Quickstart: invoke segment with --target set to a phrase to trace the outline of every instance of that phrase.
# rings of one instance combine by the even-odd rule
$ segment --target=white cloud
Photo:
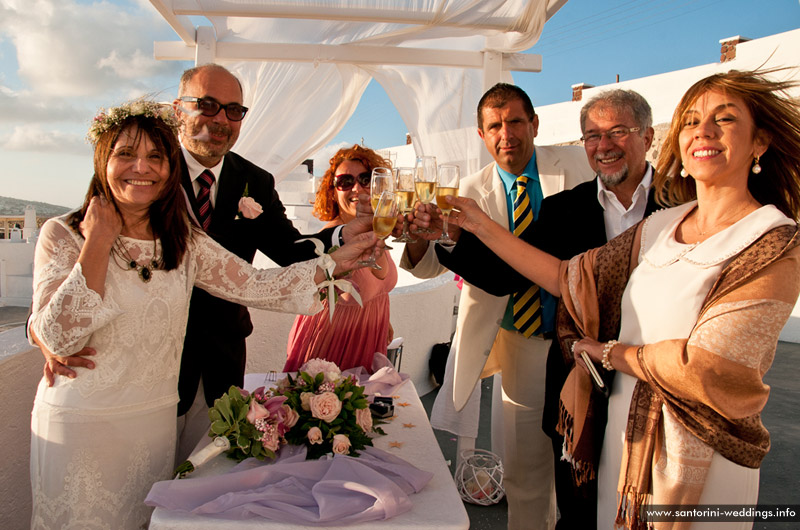
[[[91,150],[84,138],[78,134],[46,129],[39,125],[16,126],[12,133],[0,139],[0,147],[9,151],[28,151],[52,153],[56,152],[60,153],[78,155],[87,155]]]
[[[95,110],[90,105],[80,106],[75,106],[74,101],[60,98],[48,99],[35,96],[28,91],[15,91],[0,84],[0,123],[15,123],[80,121],[88,123],[90,117]]]
[[[320,176],[327,170],[330,164],[330,160],[337,151],[343,148],[352,146],[352,144],[347,142],[342,142],[334,144],[330,144],[320,149],[311,157],[314,163],[314,171],[315,175]]]
[[[92,3],[79,3],[74,0],[4,0],[0,5],[0,31],[15,45],[19,67],[18,74],[28,85],[31,92],[40,97],[84,97],[134,89],[150,92],[153,86],[175,85],[183,64],[157,61],[152,57],[153,40],[172,34],[169,26],[157,16],[154,9],[133,2],[113,4],[104,1]],[[159,84],[154,83],[153,77],[163,77]]]

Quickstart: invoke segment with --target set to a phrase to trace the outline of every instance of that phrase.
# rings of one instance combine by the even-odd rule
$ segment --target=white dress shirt
[[[598,201],[604,211],[604,217],[606,236],[609,241],[643,219],[646,208],[649,190],[652,184],[653,167],[648,163],[644,176],[634,192],[631,205],[626,209],[612,191],[608,190],[600,178],[597,178],[598,188]]]

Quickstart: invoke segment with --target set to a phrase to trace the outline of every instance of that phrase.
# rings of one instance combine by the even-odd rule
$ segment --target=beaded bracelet
[[[613,371],[614,368],[609,358],[611,351],[615,345],[619,343],[617,340],[609,340],[603,347],[603,351],[601,365],[602,363],[603,368],[609,371]]]

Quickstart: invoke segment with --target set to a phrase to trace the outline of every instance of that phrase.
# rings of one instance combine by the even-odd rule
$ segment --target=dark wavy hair
[[[136,127],[135,146],[146,137],[152,141],[156,149],[169,164],[170,172],[161,195],[149,208],[149,220],[154,237],[161,240],[162,248],[162,267],[166,270],[175,269],[182,260],[187,248],[190,231],[185,201],[181,186],[180,147],[174,129],[160,118],[135,114],[111,126],[100,135],[96,142],[94,154],[94,171],[82,208],[69,216],[68,223],[74,231],[80,233],[80,224],[85,217],[91,199],[96,196],[104,197],[120,211],[108,183],[107,168],[109,159],[122,132],[131,127]]]
[[[356,144],[349,148],[340,149],[329,161],[329,166],[321,180],[314,204],[313,215],[323,221],[329,221],[339,217],[340,211],[336,198],[336,191],[334,187],[334,174],[339,165],[347,160],[360,162],[369,173],[376,167],[384,167],[391,168],[391,162],[381,156],[372,149]]]
[[[662,204],[675,205],[684,203],[696,198],[695,180],[691,177],[683,178],[677,176],[682,164],[679,141],[684,116],[701,95],[709,91],[715,91],[740,98],[747,108],[754,122],[754,134],[765,134],[769,141],[768,148],[758,161],[763,170],[758,174],[749,173],[748,190],[761,205],[772,204],[788,217],[797,220],[800,213],[800,113],[797,100],[792,98],[786,91],[797,86],[798,82],[773,80],[764,77],[786,69],[772,69],[762,71],[740,71],[734,70],[709,76],[695,83],[683,96],[674,113],[671,125],[660,154],[654,184],[656,196]]]

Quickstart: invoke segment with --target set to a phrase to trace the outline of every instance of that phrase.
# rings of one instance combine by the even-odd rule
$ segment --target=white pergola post
[[[198,26],[196,30],[195,62],[195,66],[212,63],[216,62],[216,51],[217,43],[215,29],[211,26]]]

